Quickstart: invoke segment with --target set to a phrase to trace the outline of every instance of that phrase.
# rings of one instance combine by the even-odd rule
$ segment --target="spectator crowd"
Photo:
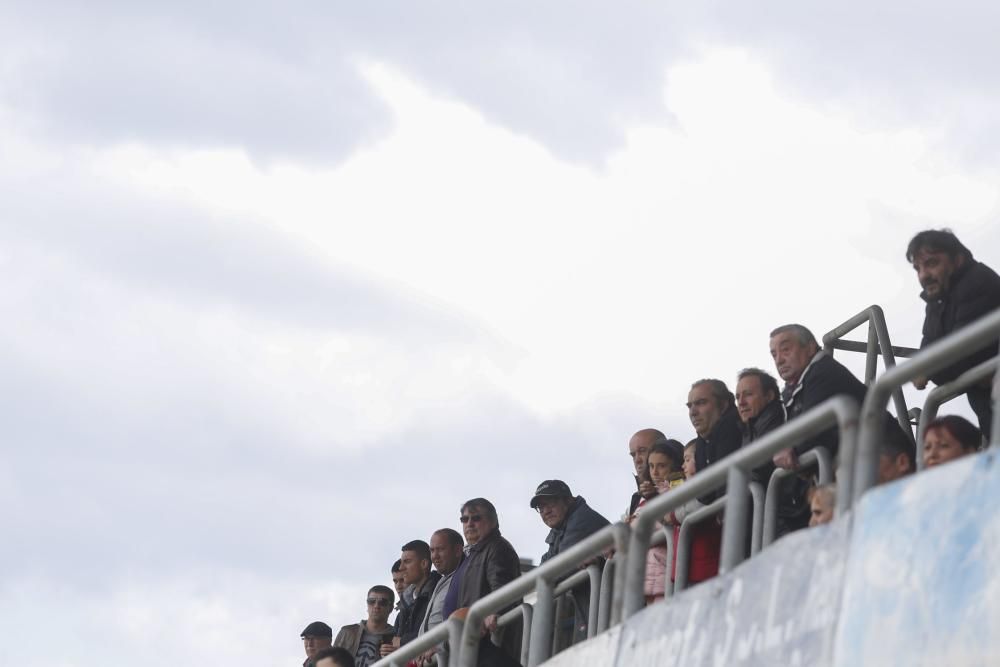
[[[833,396],[845,395],[861,403],[867,386],[820,346],[812,332],[800,324],[787,324],[770,331],[770,350],[777,378],[761,368],[745,368],[736,374],[735,393],[721,379],[699,379],[691,385],[686,405],[695,436],[683,443],[652,427],[639,430],[627,441],[634,482],[624,516],[630,522],[653,497],[670,492],[710,466],[759,439]],[[473,603],[521,575],[521,561],[516,550],[502,535],[497,509],[487,498],[473,498],[460,505],[460,532],[450,527],[439,528],[427,540],[413,539],[401,545],[398,560],[389,568],[394,588],[377,584],[366,592],[367,618],[342,626],[337,633],[323,621],[310,622],[301,633],[306,656],[302,667],[366,667],[455,615],[461,619]],[[916,272],[926,307],[921,349],[1000,307],[1000,276],[980,261],[948,230],[926,230],[913,237],[906,250],[906,258]],[[990,378],[965,391],[979,427],[957,415],[939,416],[926,426],[921,443],[914,443],[911,431],[886,411],[879,451],[878,483],[887,483],[915,472],[918,445],[925,469],[940,465],[979,450],[989,438],[993,409]],[[752,479],[766,487],[777,468],[795,472],[778,480],[777,536],[832,521],[837,490],[836,483],[817,485],[814,475],[799,466],[802,455],[821,446],[836,460],[839,445],[837,428],[832,428],[796,446],[776,453],[771,461],[753,470]],[[528,501],[548,530],[543,563],[611,523],[561,480],[543,480]],[[718,574],[723,516],[694,525],[686,581],[695,584]],[[515,624],[499,627],[497,613],[486,618],[481,629],[479,665],[515,666],[520,664],[520,628]],[[677,577],[677,558],[663,546],[653,546],[647,552],[645,590],[647,605],[664,598],[667,583]],[[963,357],[930,377],[916,379],[914,386],[922,391],[930,381],[940,386],[998,353],[996,341]],[[684,518],[723,495],[723,488],[685,504],[659,520],[664,529],[672,532],[674,546]],[[585,584],[573,590],[572,623],[576,635],[585,637],[590,593]],[[413,661],[418,666],[438,664],[449,648],[442,643]]]

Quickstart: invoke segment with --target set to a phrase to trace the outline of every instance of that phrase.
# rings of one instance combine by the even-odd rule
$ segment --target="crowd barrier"
[[[620,522],[605,528],[473,604],[464,623],[452,618],[377,663],[378,667],[401,666],[446,639],[453,649],[445,662],[448,666],[471,667],[477,663],[481,625],[487,616],[500,612],[499,625],[523,624],[522,665],[534,667],[550,658],[557,642],[554,637],[555,598],[586,582],[590,590],[588,638],[617,627],[646,606],[643,588],[647,551],[660,518],[694,499],[725,489],[725,495],[685,518],[676,546],[664,530],[669,555],[678,548],[677,583],[666,595],[678,594],[686,585],[691,526],[724,512],[720,575],[735,569],[747,556],[747,525],[751,527],[750,558],[765,552],[775,533],[778,481],[789,474],[778,468],[764,489],[751,479],[751,470],[770,460],[781,449],[798,445],[834,426],[839,432],[838,490],[835,516],[842,517],[877,480],[878,446],[883,414],[890,399],[896,399],[897,416],[910,429],[901,387],[919,376],[927,376],[955,361],[969,350],[979,348],[1000,337],[1000,309],[914,355],[908,363],[895,367],[895,356],[908,356],[918,351],[891,346],[881,308],[872,306],[823,337],[825,348],[868,352],[869,390],[862,406],[845,396],[834,397],[703,471],[677,488],[648,501],[629,526]],[[930,391],[921,414],[917,434],[936,415],[938,407],[998,368],[996,358],[968,371],[953,382]],[[801,467],[816,466],[820,483],[831,482],[833,464],[827,451],[817,447],[801,456]],[[839,338],[866,321],[870,322],[868,346]],[[887,369],[877,380],[874,375],[874,348],[880,350]],[[995,414],[991,447],[1000,447],[1000,409]],[[611,549],[616,553],[602,565],[582,566]],[[1000,396],[1000,373],[994,375],[993,396]],[[537,595],[533,605],[523,601],[532,590]]]

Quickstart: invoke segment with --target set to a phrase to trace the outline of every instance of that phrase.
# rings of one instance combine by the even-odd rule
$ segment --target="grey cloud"
[[[660,96],[667,66],[706,44],[748,48],[778,73],[779,84],[823,105],[846,109],[863,125],[929,124],[946,129],[962,155],[987,157],[998,127],[995,63],[1000,49],[990,30],[996,22],[996,7],[969,0],[942,9],[932,3],[844,4],[824,9],[777,0],[763,5],[733,6],[729,3],[655,6],[594,3],[508,3],[488,7],[449,2],[334,5],[320,3],[290,8],[179,4],[152,9],[115,3],[78,8],[70,4],[7,11],[6,49],[14,54],[0,83],[0,100],[31,115],[59,137],[85,142],[143,141],[181,145],[240,146],[256,157],[335,161],[385,130],[387,110],[366,90],[354,67],[359,57],[387,61],[439,93],[465,100],[492,120],[537,139],[563,158],[595,162],[622,143],[624,126],[642,121],[670,122]],[[47,48],[36,48],[42,35],[50,36]]]

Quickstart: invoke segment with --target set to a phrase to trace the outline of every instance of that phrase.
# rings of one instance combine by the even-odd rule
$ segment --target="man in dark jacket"
[[[628,511],[626,517],[634,514],[637,507],[642,498],[651,498],[657,495],[656,487],[648,477],[646,462],[649,450],[655,442],[666,440],[666,436],[656,428],[646,428],[638,431],[630,438],[628,445],[629,455],[633,462],[635,481],[637,491],[632,494]]]
[[[545,540],[548,545],[548,550],[541,558],[542,563],[568,549],[590,535],[610,524],[609,520],[588,506],[582,495],[574,497],[568,485],[561,480],[544,480],[537,488],[530,502],[530,506],[538,512],[543,522],[550,530]],[[585,637],[589,614],[589,582],[573,589],[573,598],[576,609],[575,627],[578,634]]]
[[[686,405],[689,411],[689,418],[698,436],[695,452],[696,470],[701,471],[740,448],[742,444],[742,435],[733,395],[722,380],[712,379],[703,379],[694,383],[691,387]],[[698,499],[706,505],[725,493],[725,489],[721,488]]]
[[[971,252],[948,230],[925,230],[913,237],[907,248],[906,257],[916,271],[922,291],[920,296],[926,303],[921,349],[955,331],[1000,308],[1000,276],[985,264],[974,260]],[[994,340],[987,345],[971,353],[931,376],[929,380],[939,385],[952,381],[964,372],[997,355],[998,343]],[[967,398],[978,419],[982,433],[988,440],[992,424],[991,381],[987,380],[967,391]],[[920,391],[926,387],[928,378],[919,378],[913,383]]]
[[[401,547],[400,570],[403,574],[403,580],[407,587],[404,593],[412,602],[397,615],[395,626],[396,636],[400,638],[399,646],[403,646],[417,636],[435,586],[442,576],[438,572],[431,572],[431,556],[429,544],[421,540],[414,540]]]
[[[490,501],[484,498],[473,498],[462,505],[460,519],[467,544],[466,556],[455,572],[452,583],[445,598],[444,611],[445,619],[457,609],[469,607],[478,600],[508,583],[520,575],[520,559],[513,547],[501,534],[496,509]],[[480,644],[481,663],[501,664],[507,660],[517,661],[520,656],[520,632],[513,631],[511,626],[497,630],[498,614],[491,614],[484,621],[485,630],[499,636],[503,657],[495,655],[495,647],[487,636]]]
[[[747,368],[739,372],[735,393],[737,409],[742,423],[742,445],[746,446],[785,424],[785,411],[780,399],[780,392],[776,379],[765,371],[757,368]],[[798,476],[782,479],[778,497],[777,520],[777,536],[806,527],[809,520],[809,507],[806,497],[809,484]],[[765,490],[775,467],[771,460],[751,471],[753,480],[763,485]]]
[[[848,395],[861,405],[867,388],[845,367],[819,348],[817,341],[809,329],[799,324],[789,324],[777,328],[770,333],[770,349],[778,374],[786,382],[782,394],[787,420],[791,420],[813,407],[836,395]],[[795,447],[782,450],[773,457],[774,465],[791,470],[797,468],[799,455],[817,446],[824,446],[833,458],[837,456],[839,445],[839,438],[836,427],[832,427],[814,438]]]

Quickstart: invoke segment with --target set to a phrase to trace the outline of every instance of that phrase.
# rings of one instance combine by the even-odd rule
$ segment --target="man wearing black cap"
[[[548,549],[541,559],[542,563],[611,523],[607,519],[588,506],[583,496],[574,496],[566,483],[560,480],[544,480],[537,488],[530,502],[530,506],[538,512],[543,522],[550,530],[546,540]]]
[[[568,485],[561,480],[546,480],[539,484],[529,505],[538,512],[543,522],[550,530],[546,540],[548,549],[541,559],[542,563],[571,547],[609,524],[609,520],[588,506],[582,495],[574,497]],[[578,631],[585,633],[589,610],[589,583],[572,590],[577,611],[576,626]]]
[[[332,640],[332,627],[321,621],[315,621],[307,625],[300,635],[303,641],[306,658],[302,667],[312,667],[315,655],[320,651],[331,646]]]

